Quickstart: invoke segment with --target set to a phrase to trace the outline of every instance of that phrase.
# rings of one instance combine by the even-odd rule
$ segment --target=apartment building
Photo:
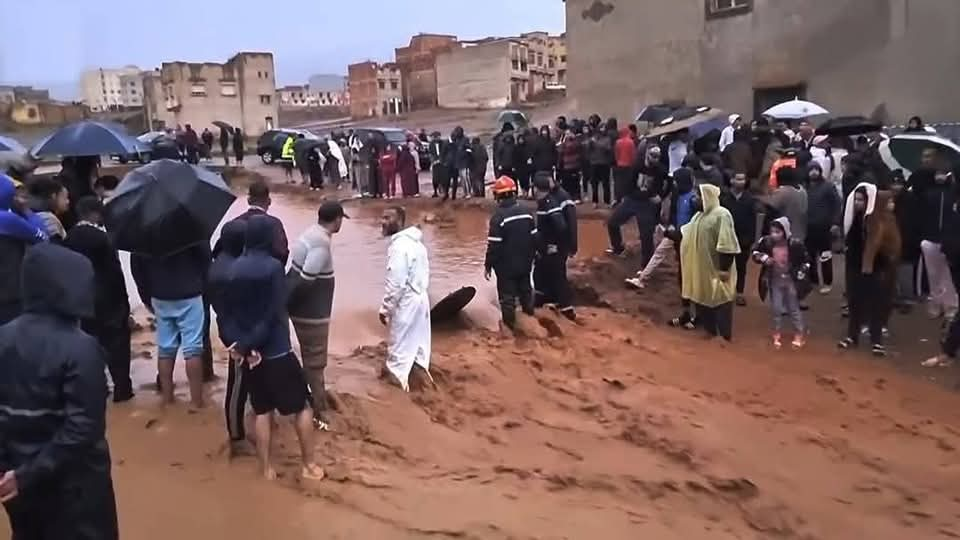
[[[113,111],[143,106],[143,88],[140,74],[141,70],[135,66],[129,65],[121,68],[99,68],[87,70],[81,74],[80,85],[82,103],[95,112]]]
[[[648,0],[566,0],[567,40],[570,47],[568,93],[576,110],[632,118],[644,105],[674,100],[709,104],[755,117],[769,105],[796,97],[811,99],[838,115],[877,115],[884,120],[901,124],[913,114],[930,121],[957,120],[955,91],[960,81],[960,2],[953,0]]]
[[[551,88],[555,88],[566,83],[566,52],[565,35],[553,36],[546,32],[538,31],[521,34],[519,38],[528,48],[528,57],[529,79],[528,94],[532,96]]]
[[[421,33],[411,38],[408,46],[397,48],[395,52],[396,62],[400,69],[403,92],[403,100],[405,108],[411,110],[430,108],[437,106],[437,89],[436,58],[437,54],[458,47],[457,37],[452,35],[432,34]]]
[[[460,47],[438,54],[436,58],[438,105],[447,108],[502,108],[512,103],[520,103],[527,100],[531,84],[530,47],[522,40],[514,38],[489,38],[481,40],[460,42]]]
[[[285,108],[306,108],[341,107],[349,105],[349,95],[346,89],[347,82],[345,77],[333,75],[317,75],[310,78],[310,85],[290,85],[277,89],[277,97],[279,106]]]
[[[145,88],[149,96],[148,113],[155,112],[154,129],[190,124],[199,131],[206,127],[212,127],[214,121],[222,121],[239,128],[250,138],[277,127],[278,110],[273,55],[268,52],[240,52],[224,63],[164,62],[158,70],[143,77]]]
[[[403,99],[403,89],[400,68],[396,63],[387,63],[381,64],[371,61],[366,61],[348,66],[348,88],[350,95],[350,107],[351,117],[362,118],[398,115],[406,110]]]

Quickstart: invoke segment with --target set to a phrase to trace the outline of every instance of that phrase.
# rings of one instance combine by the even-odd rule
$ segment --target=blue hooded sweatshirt
[[[223,289],[223,309],[229,313],[227,335],[235,338],[238,352],[242,354],[257,350],[265,360],[281,357],[292,351],[289,333],[289,323],[286,309],[287,299],[284,267],[271,254],[274,237],[274,229],[270,219],[265,216],[252,216],[247,221],[244,253],[233,263],[228,280]]]
[[[16,189],[12,180],[7,176],[0,174],[0,234],[30,244],[34,244],[45,240],[45,236],[41,228],[27,218],[12,210]]]

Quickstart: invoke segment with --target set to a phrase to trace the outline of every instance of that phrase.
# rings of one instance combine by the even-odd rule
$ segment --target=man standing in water
[[[318,211],[318,222],[303,233],[293,247],[291,267],[287,274],[288,296],[288,308],[299,342],[305,374],[313,396],[314,419],[320,427],[326,427],[324,413],[331,405],[326,394],[324,373],[327,363],[329,327],[333,304],[335,280],[331,246],[332,236],[340,231],[344,218],[349,219],[340,203],[335,200],[322,203]]]
[[[55,245],[44,244],[31,248],[24,258],[22,280],[24,314],[0,328],[0,502],[4,503],[15,539],[118,539],[118,525],[109,451],[105,435],[107,386],[103,367],[107,361],[98,341],[80,330],[79,320],[94,316],[94,268],[84,256]]]
[[[513,331],[516,324],[516,306],[518,298],[522,309],[528,315],[534,315],[534,301],[531,283],[531,273],[535,250],[537,229],[534,217],[523,207],[518,204],[516,183],[510,177],[502,177],[494,183],[493,193],[498,202],[498,206],[490,220],[488,238],[488,244],[485,261],[485,277],[489,280],[491,271],[496,271],[498,295],[504,324]]]
[[[384,297],[379,312],[380,322],[388,327],[389,335],[386,368],[405,391],[409,391],[409,379],[414,365],[418,365],[426,372],[428,379],[431,348],[430,304],[428,296],[429,276],[429,263],[427,250],[422,241],[423,232],[417,226],[405,227],[405,210],[400,207],[391,207],[382,214],[381,225],[383,236],[391,238],[388,252],[387,271]]]
[[[291,347],[286,303],[287,295],[283,266],[271,254],[274,236],[271,222],[267,216],[253,216],[247,222],[244,253],[231,265],[229,278],[223,290],[223,310],[230,314],[228,321],[230,329],[228,333],[236,341],[229,349],[232,361],[243,359],[249,368],[249,386],[251,403],[256,415],[255,426],[257,451],[264,477],[270,481],[277,477],[271,462],[270,453],[274,413],[293,418],[301,451],[303,479],[318,480],[323,478],[323,472],[314,461],[313,415],[308,403],[307,384],[299,362]]]

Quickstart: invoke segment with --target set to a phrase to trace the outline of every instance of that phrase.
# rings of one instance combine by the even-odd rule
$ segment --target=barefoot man
[[[385,293],[379,312],[380,321],[389,328],[387,369],[405,391],[409,391],[409,379],[414,365],[418,365],[429,375],[431,343],[430,303],[428,298],[429,274],[428,252],[422,242],[422,231],[416,226],[405,228],[405,210],[400,207],[391,207],[384,212],[381,222],[383,235],[390,238]]]
[[[301,449],[303,479],[318,480],[323,478],[323,470],[314,462],[314,445],[313,412],[309,405],[307,384],[299,362],[292,349],[289,332],[289,322],[286,309],[286,288],[284,268],[271,254],[273,239],[273,227],[268,216],[251,216],[247,222],[244,254],[233,263],[230,277],[223,290],[224,310],[232,315],[223,322],[228,326],[226,334],[237,340],[229,349],[232,361],[246,361],[249,368],[249,381],[250,397],[255,416],[256,446],[264,477],[269,480],[277,478],[270,459],[273,416],[275,412],[282,416],[292,417]]]

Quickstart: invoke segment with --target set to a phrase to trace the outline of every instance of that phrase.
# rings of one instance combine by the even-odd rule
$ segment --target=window
[[[520,67],[521,72],[525,72],[528,70],[528,66],[527,62],[523,61],[525,62],[521,62]]]
[[[398,88],[398,81],[394,80],[391,80],[390,82],[390,86],[392,90],[397,90]]]
[[[555,68],[556,63],[555,58],[554,56],[550,56],[549,59],[548,63],[548,67],[552,69]]]
[[[261,95],[259,96],[260,100],[261,105],[270,105],[271,103],[271,96],[269,95]]]
[[[543,66],[544,61],[544,57],[543,53],[537,53],[537,56],[536,65],[541,66]]]
[[[560,60],[561,63],[566,63],[567,61],[567,56],[565,55],[561,55]]]
[[[220,93],[223,96],[232,97],[237,95],[236,90],[236,86],[232,84],[225,84],[221,86]]]
[[[191,96],[199,97],[206,96],[206,88],[204,85],[194,84],[191,87]]]
[[[380,90],[384,90],[386,88],[386,84],[385,80],[381,79],[379,80],[378,81],[378,86]]]
[[[742,15],[748,13],[752,10],[753,0],[705,0],[706,18],[711,19]]]
[[[517,59],[513,59],[512,62],[512,67],[514,71],[519,70],[519,62]]]

